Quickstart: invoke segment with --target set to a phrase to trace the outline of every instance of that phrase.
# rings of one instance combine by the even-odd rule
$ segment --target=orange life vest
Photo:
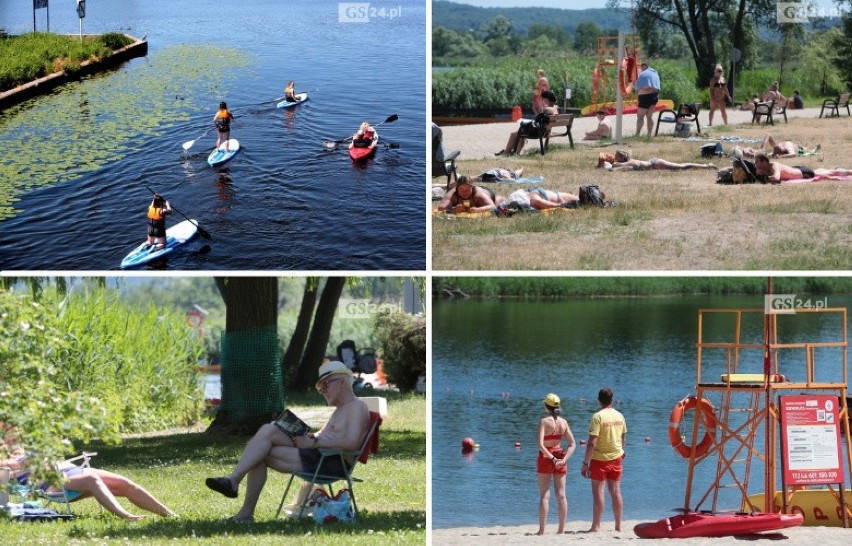
[[[147,217],[148,219],[155,222],[164,220],[165,218],[164,209],[155,207],[152,205],[148,207]]]
[[[218,130],[222,132],[227,132],[230,128],[230,121],[233,117],[231,113],[226,109],[220,109],[216,114],[214,123]]]

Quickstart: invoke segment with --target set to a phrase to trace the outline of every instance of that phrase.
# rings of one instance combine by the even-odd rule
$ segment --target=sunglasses
[[[327,390],[329,386],[330,385],[335,382],[339,381],[343,379],[342,377],[336,377],[338,378],[329,379],[322,382],[316,387],[316,390],[321,392]]]

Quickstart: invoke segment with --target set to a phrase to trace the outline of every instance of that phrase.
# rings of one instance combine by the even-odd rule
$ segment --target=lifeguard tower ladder
[[[791,499],[797,488],[782,486],[781,503],[776,500],[780,447],[779,429],[780,417],[778,396],[782,394],[835,394],[838,398],[839,418],[845,439],[846,472],[843,483],[850,483],[848,471],[852,464],[847,386],[848,371],[847,317],[846,308],[825,308],[821,309],[796,309],[796,314],[765,314],[765,309],[701,309],[698,314],[696,399],[706,405],[696,408],[692,422],[684,510],[718,512],[720,503],[736,503],[733,511],[756,512],[788,512]],[[852,510],[841,483],[838,492],[830,485],[827,491],[836,502],[828,508],[840,518],[844,527],[848,527]],[[827,321],[832,326],[837,322],[838,332],[835,340],[807,341],[797,339],[815,330],[808,322]],[[749,490],[751,471],[763,465],[763,498]],[[715,463],[714,473],[697,473],[698,465]],[[800,322],[795,333],[789,330],[794,322]],[[713,475],[704,493],[699,492]],[[791,340],[781,340],[789,331]],[[693,505],[693,492],[697,500]]]

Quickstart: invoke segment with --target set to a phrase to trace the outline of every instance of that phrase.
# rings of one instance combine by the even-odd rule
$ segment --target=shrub
[[[132,40],[122,33],[108,33],[100,36],[98,39],[102,44],[112,51],[120,49],[132,43]]]
[[[396,385],[402,392],[413,391],[417,384],[418,377],[426,373],[426,323],[424,318],[415,316],[400,312],[378,313],[375,318],[375,336],[378,340],[383,360],[383,370],[388,377],[389,382]]]

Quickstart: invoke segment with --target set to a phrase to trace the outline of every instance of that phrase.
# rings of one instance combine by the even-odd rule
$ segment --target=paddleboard
[[[294,96],[299,100],[296,102],[292,102],[285,100],[283,100],[277,103],[276,108],[290,108],[298,105],[308,100],[308,93],[298,93]]]
[[[144,242],[137,247],[124,258],[121,263],[121,269],[126,269],[139,266],[167,255],[188,242],[197,235],[198,229],[197,224],[195,220],[185,220],[177,224],[166,230],[166,244],[162,249],[156,250],[156,245],[146,249],[146,243]]]
[[[240,145],[237,139],[230,139],[220,145],[218,149],[214,150],[209,156],[207,162],[212,167],[220,166],[230,161],[240,150]],[[226,143],[229,151],[226,153],[225,151]]]
[[[361,147],[353,146],[349,148],[349,153],[350,157],[353,161],[357,161],[364,160],[372,156],[378,146],[378,140],[375,147],[371,148],[365,147]]]
[[[596,104],[588,105],[581,110],[581,116],[594,116],[599,109],[605,109],[608,115],[616,115],[616,101]],[[623,114],[635,114],[638,109],[638,101],[634,100],[623,101]],[[655,106],[653,111],[660,111],[666,109],[674,109],[674,102],[670,100],[659,100]]]

